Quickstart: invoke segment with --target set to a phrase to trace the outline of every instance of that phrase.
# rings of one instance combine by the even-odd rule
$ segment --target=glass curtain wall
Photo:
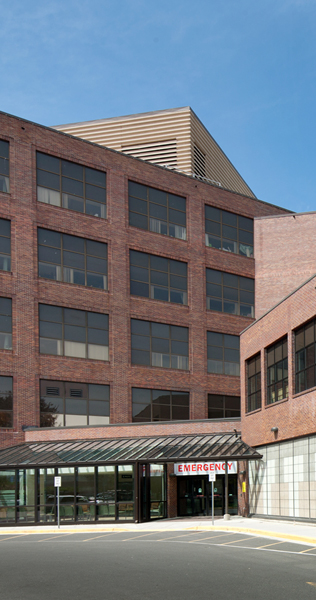
[[[54,486],[54,476],[61,476],[61,485],[59,489],[60,509],[60,522],[71,522],[135,520],[135,489],[134,476],[135,464],[128,465],[82,466],[75,467],[18,469],[0,471],[0,524],[11,523],[57,523],[57,490]],[[159,477],[157,477],[155,498],[160,501],[159,484]]]

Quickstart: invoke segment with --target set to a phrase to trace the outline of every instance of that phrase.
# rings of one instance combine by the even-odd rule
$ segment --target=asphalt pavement
[[[62,533],[97,532],[153,532],[184,531],[225,531],[248,534],[281,540],[287,540],[316,546],[316,523],[258,518],[245,518],[233,515],[228,521],[223,518],[215,518],[213,527],[211,518],[193,518],[189,519],[181,518],[156,520],[145,523],[133,523],[126,521],[119,523],[96,524],[88,523],[75,525],[71,524],[61,524],[60,529],[55,525],[46,526],[0,527],[0,535],[38,534],[43,533],[49,535]]]

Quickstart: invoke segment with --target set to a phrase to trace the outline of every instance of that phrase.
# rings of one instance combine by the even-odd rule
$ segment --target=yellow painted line
[[[314,582],[305,582],[308,584],[316,587],[316,583]]]
[[[115,531],[111,531],[113,532],[109,532],[93,537],[92,537],[82,540],[82,542],[87,542],[91,540],[102,538],[104,537],[108,537],[116,533]]]
[[[202,538],[198,540],[194,540],[194,541],[188,543],[193,543],[199,541],[203,541],[209,539],[216,539],[220,537],[226,536],[230,533],[229,531],[227,535],[227,533],[223,534],[215,535],[207,537]],[[232,533],[231,535],[233,535]]]
[[[305,550],[300,552],[300,553],[304,553],[314,550],[316,550],[316,547],[312,547],[314,548],[309,548]]]
[[[187,533],[180,535],[173,536],[165,538],[162,538],[155,541],[167,541],[171,539],[175,539],[183,537],[187,537],[191,532],[188,533]],[[192,532],[193,533],[197,533],[197,534],[200,532]]]
[[[258,547],[254,548],[257,549],[265,548],[267,547],[280,544],[284,544],[286,542],[282,541],[278,541],[278,542],[271,543]]]
[[[47,538],[41,539],[43,540],[38,540],[38,543],[44,542],[55,538],[60,538],[60,536],[64,537],[66,536],[73,535],[73,533],[67,533],[61,532],[57,535],[52,535]]]
[[[249,536],[248,537],[239,539],[237,540],[233,540],[229,542],[225,542],[220,544],[221,545],[226,545],[230,544],[239,543],[239,542],[251,539]]]
[[[24,536],[29,534],[26,533],[24,534],[18,534],[8,537],[3,540],[0,540],[0,542],[4,542],[8,540],[9,539],[14,539],[15,537],[15,539],[19,537],[26,537]]]
[[[122,542],[133,540],[144,537],[152,535],[153,535],[157,532],[152,532],[148,533],[140,535],[136,535],[135,537],[127,538],[121,541],[124,541]],[[159,539],[158,541],[160,541]]]
[[[303,541],[312,545],[316,545],[316,537],[312,538],[298,535],[286,534],[278,532],[274,532],[262,530],[258,530],[249,528],[229,527],[217,526],[219,527],[214,526],[202,527],[198,526],[190,528],[192,530],[209,530],[226,531],[240,533],[248,533],[262,537],[280,538],[288,540],[297,541]]]

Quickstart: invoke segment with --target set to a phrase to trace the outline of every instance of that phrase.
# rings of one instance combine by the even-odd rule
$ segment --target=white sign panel
[[[215,482],[216,480],[216,472],[212,471],[214,472],[209,472],[209,481],[211,482]]]
[[[207,475],[213,472],[217,474],[225,474],[225,461],[223,462],[200,462],[182,463],[178,463],[174,464],[174,472],[177,476],[190,475]],[[237,474],[237,461],[227,461],[228,474]]]
[[[61,476],[55,476],[54,479],[54,487],[61,487]]]

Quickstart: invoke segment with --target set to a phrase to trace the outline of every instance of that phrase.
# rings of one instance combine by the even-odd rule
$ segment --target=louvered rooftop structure
[[[252,191],[191,108],[187,107],[163,110],[125,116],[54,126],[58,130],[152,163],[196,177],[200,179],[253,198],[256,197]]]

